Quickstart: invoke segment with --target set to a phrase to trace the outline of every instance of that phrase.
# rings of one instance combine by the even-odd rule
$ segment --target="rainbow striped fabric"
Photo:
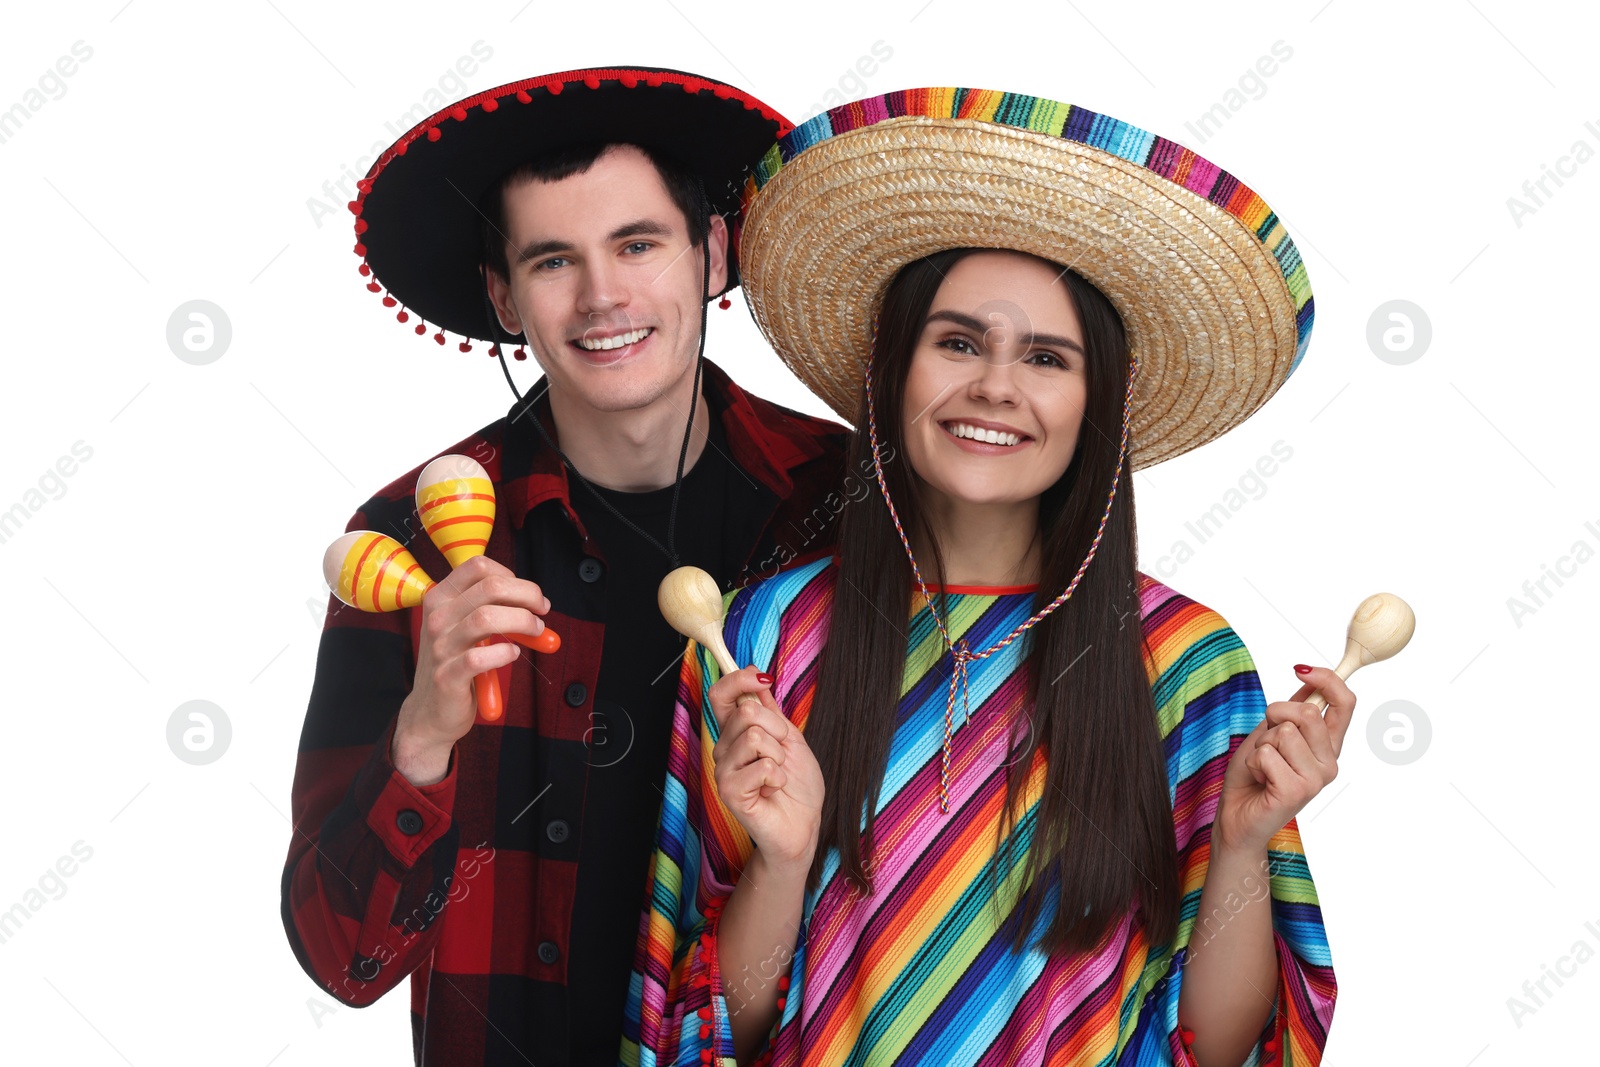
[[[1306,269],[1295,244],[1273,210],[1255,192],[1236,177],[1182,145],[1112,117],[1085,108],[1035,96],[992,90],[948,87],[901,90],[845,104],[823,112],[796,127],[770,148],[747,177],[743,198],[746,211],[754,194],[788,162],[804,149],[823,140],[893,118],[916,117],[976,119],[1060,137],[1101,150],[1145,168],[1219,206],[1241,221],[1274,256],[1297,309],[1298,344],[1291,374],[1297,369],[1306,351],[1314,316],[1314,303]]]
[[[944,711],[951,661],[925,604],[911,604],[907,659],[897,725],[878,808],[873,892],[863,896],[837,876],[837,852],[830,853],[821,886],[807,893],[793,959],[754,980],[790,979],[786,1005],[768,1043],[773,1065],[1145,1065],[1193,1063],[1178,1034],[1177,1003],[1208,865],[1210,830],[1228,757],[1266,712],[1262,690],[1247,649],[1220,615],[1140,574],[1141,621],[1151,654],[1147,666],[1165,747],[1184,895],[1180,927],[1173,944],[1151,946],[1131,909],[1096,954],[1010,953],[1019,864],[1003,875],[998,902],[991,893],[997,824],[1003,813],[1008,726],[1022,710],[1032,633],[970,667],[972,715],[952,736],[950,813],[939,813],[938,794]],[[621,1062],[629,1066],[734,1064],[728,1009],[739,995],[700,944],[707,905],[733,891],[752,844],[719,800],[709,765],[717,728],[703,697],[720,672],[707,652],[691,642],[680,681],[663,808],[627,1008]],[[1320,1063],[1337,992],[1317,898],[1293,819],[1269,844],[1271,909],[1280,976],[1274,1013],[1246,1064],[1259,1064],[1269,1046],[1296,1067]],[[814,691],[815,663],[826,637],[836,571],[827,557],[730,594],[725,635],[736,662],[756,665],[775,678],[774,696],[803,730]],[[948,627],[981,649],[1005,634],[1033,611],[1034,588],[950,588]],[[1027,841],[1043,779],[1043,755],[1030,767],[1016,830]]]

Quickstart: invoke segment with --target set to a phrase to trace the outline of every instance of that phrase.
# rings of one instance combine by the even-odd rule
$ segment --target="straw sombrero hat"
[[[1130,416],[1130,457],[1133,470],[1180,455],[1235,427],[1264,404],[1297,368],[1308,343],[1314,307],[1304,264],[1278,217],[1251,188],[1187,148],[1102,114],[1043,98],[979,89],[927,88],[895,92],[823,112],[773,144],[746,182],[740,250],[743,290],[759,328],[792,371],[844,419],[860,426],[858,405],[876,314],[888,283],[903,265],[942,249],[969,246],[1025,251],[1070,267],[1102,290],[1121,314],[1139,368]]]

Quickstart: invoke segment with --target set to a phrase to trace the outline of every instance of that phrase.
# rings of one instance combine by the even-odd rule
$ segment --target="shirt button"
[[[579,682],[573,682],[566,687],[564,697],[567,704],[573,707],[580,707],[585,703],[587,696],[586,686]]]
[[[406,835],[415,835],[423,829],[424,823],[422,817],[414,810],[407,809],[399,812],[396,818],[397,828]]]
[[[540,961],[548,965],[556,963],[560,956],[558,947],[552,941],[542,941],[537,948],[537,954]]]
[[[603,565],[598,559],[591,557],[585,557],[579,565],[578,572],[581,580],[587,583],[597,582],[603,574]]]
[[[552,842],[559,843],[564,842],[568,838],[570,830],[569,826],[564,820],[553,820],[547,826],[547,836]]]

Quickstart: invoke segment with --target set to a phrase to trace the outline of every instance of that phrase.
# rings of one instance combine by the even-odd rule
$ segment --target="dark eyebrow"
[[[668,237],[673,236],[673,229],[656,219],[641,218],[619,226],[606,236],[606,242],[613,242],[630,237],[643,236]],[[556,252],[571,252],[575,247],[568,241],[560,239],[534,240],[522,248],[514,261],[519,265],[533,259]]]
[[[1076,341],[1059,335],[1038,333],[1027,333],[1020,338],[1025,347],[1044,345],[1066,348],[1086,358],[1086,354],[1082,346]],[[953,310],[943,310],[930,313],[926,322],[947,321],[982,335],[987,328],[980,320],[971,315]]]

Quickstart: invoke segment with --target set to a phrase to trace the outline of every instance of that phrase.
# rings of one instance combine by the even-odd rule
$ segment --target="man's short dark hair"
[[[506,253],[504,191],[511,186],[529,180],[551,183],[588,171],[601,154],[611,148],[623,146],[623,142],[587,142],[534,156],[508,171],[490,189],[482,206],[486,219],[481,228],[487,264],[503,278],[509,279],[510,272]],[[691,246],[700,244],[706,239],[709,229],[708,209],[700,180],[694,173],[670,156],[645,146],[629,145],[641,151],[653,164],[669,196],[684,217]]]

